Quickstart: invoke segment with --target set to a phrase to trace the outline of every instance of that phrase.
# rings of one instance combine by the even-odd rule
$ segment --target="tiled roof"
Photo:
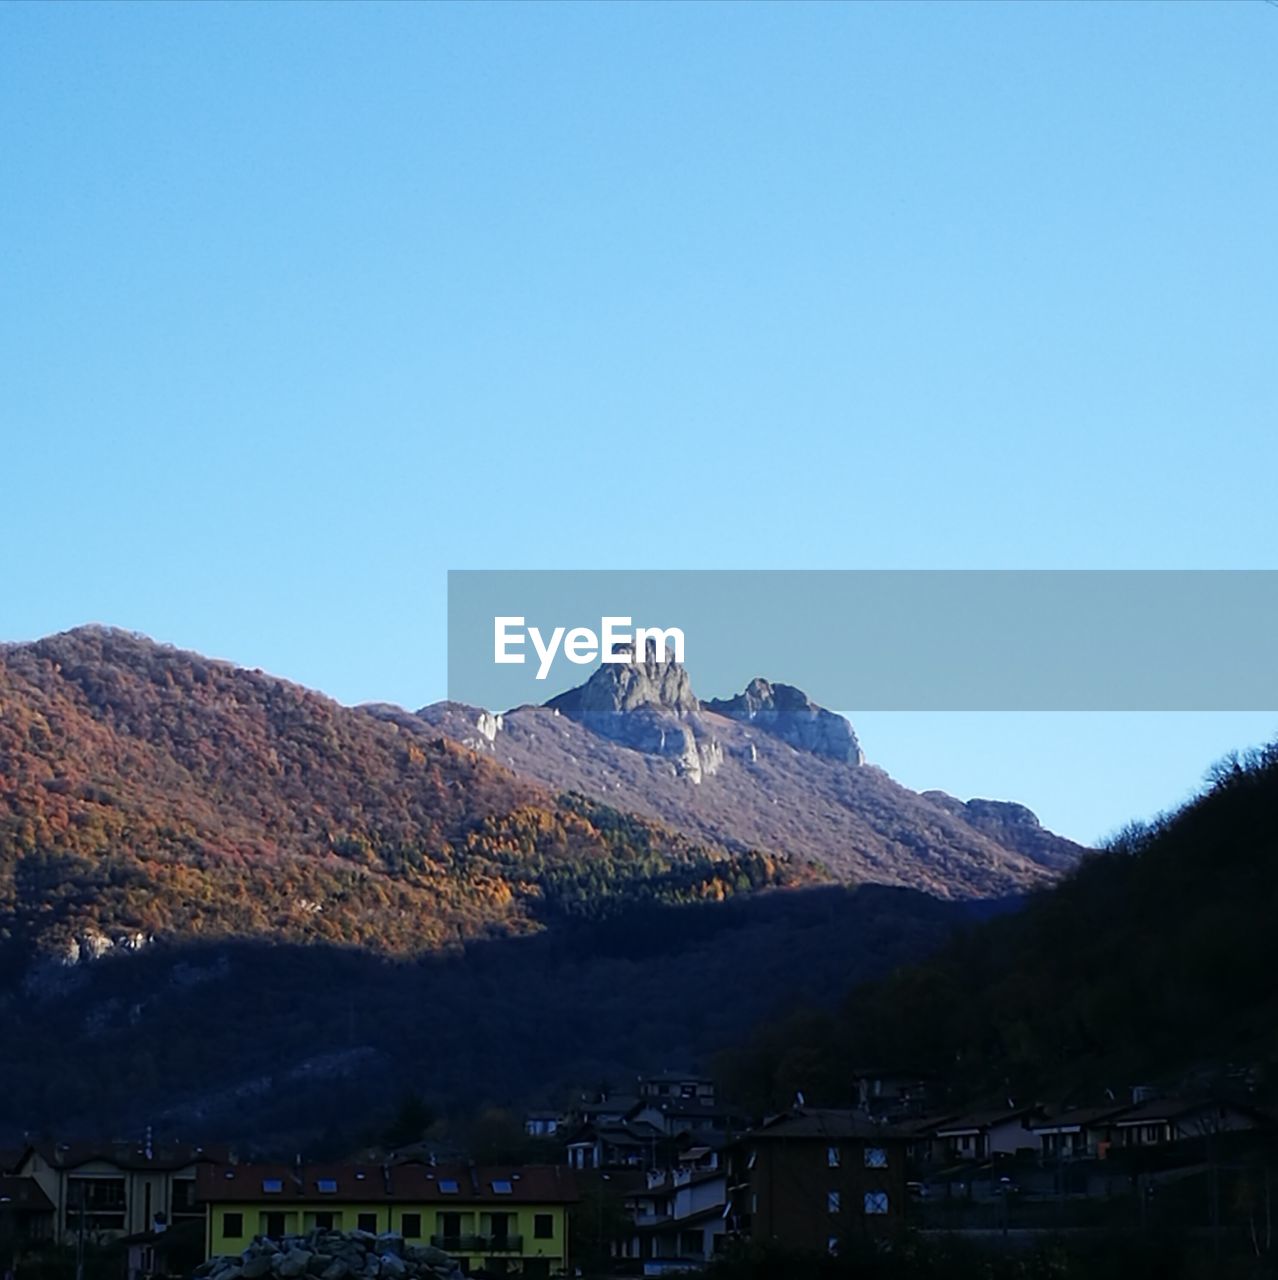
[[[28,1148],[22,1157],[24,1161],[32,1151],[53,1167],[70,1170],[95,1161],[109,1162],[123,1169],[139,1170],[150,1169],[172,1171],[201,1162],[215,1162],[229,1160],[229,1149],[225,1147],[175,1143],[153,1143],[149,1150],[143,1142],[111,1142],[93,1143],[80,1142],[76,1143],[40,1143]]]
[[[335,1164],[294,1166],[282,1164],[229,1164],[200,1168],[196,1194],[207,1203],[259,1202],[264,1203],[295,1203],[302,1200],[319,1208],[326,1202],[389,1203],[567,1203],[577,1200],[576,1184],[567,1169],[545,1165],[512,1166]]]

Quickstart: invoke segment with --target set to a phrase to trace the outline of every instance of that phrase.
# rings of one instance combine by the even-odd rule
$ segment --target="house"
[[[200,1171],[199,1195],[208,1209],[206,1257],[238,1255],[255,1235],[274,1239],[315,1230],[394,1232],[410,1244],[430,1244],[455,1256],[465,1275],[483,1271],[538,1277],[569,1275],[567,1209],[578,1197],[571,1174],[555,1166],[485,1167],[464,1164],[431,1166],[413,1162],[398,1164],[271,1165],[267,1164],[210,1165]]]
[[[648,1169],[660,1166],[670,1142],[665,1130],[647,1121],[622,1120],[614,1122],[597,1122],[584,1124],[570,1136],[566,1144],[567,1162],[572,1170]]]
[[[726,1237],[727,1179],[725,1170],[677,1168],[650,1172],[645,1187],[626,1200],[635,1222],[634,1235],[616,1251],[622,1257],[641,1260],[644,1275],[655,1276],[700,1269],[718,1253]]]
[[[923,1073],[911,1070],[874,1068],[860,1068],[852,1072],[852,1083],[857,1095],[859,1109],[875,1116],[894,1120],[904,1117],[916,1117],[922,1115],[935,1091],[935,1081]]]
[[[1145,1101],[1123,1110],[1108,1122],[1113,1146],[1125,1148],[1159,1145],[1222,1133],[1250,1130],[1258,1127],[1259,1115],[1247,1107],[1203,1099],[1168,1097]]]
[[[1097,1158],[1105,1154],[1109,1145],[1112,1119],[1127,1109],[1124,1105],[1111,1102],[1106,1105],[1055,1110],[1030,1121],[1030,1130],[1037,1140],[1040,1154],[1045,1161],[1068,1159]]]
[[[570,1121],[576,1124],[616,1124],[622,1122],[636,1107],[641,1100],[635,1095],[617,1095],[612,1097],[604,1096],[592,1101],[583,1101],[576,1104],[571,1110]]]
[[[900,1225],[905,1211],[907,1135],[869,1119],[861,1111],[802,1108],[775,1117],[745,1135],[729,1149],[729,1226],[737,1233],[757,1243],[773,1241],[797,1248],[837,1252],[841,1241],[860,1234],[879,1235]]]
[[[526,1135],[530,1137],[552,1137],[556,1135],[562,1122],[562,1117],[558,1111],[532,1111],[525,1116],[524,1127]]]
[[[227,1158],[225,1151],[181,1144],[158,1144],[147,1139],[139,1143],[67,1144],[39,1144],[27,1147],[15,1166],[15,1175],[32,1181],[54,1208],[49,1234],[56,1242],[69,1243],[81,1236],[100,1241],[203,1219],[203,1210],[195,1199],[198,1170],[218,1158]]]
[[[650,1077],[640,1077],[638,1084],[639,1097],[643,1100],[652,1102],[689,1101],[712,1107],[716,1101],[716,1087],[712,1079],[691,1074],[666,1072]]]
[[[894,1127],[907,1139],[907,1156],[911,1165],[924,1167],[944,1162],[948,1155],[948,1145],[937,1140],[934,1135],[938,1129],[958,1119],[958,1112],[946,1112],[898,1120]]]
[[[748,1127],[748,1117],[735,1109],[695,1099],[673,1099],[658,1101],[642,1101],[628,1113],[626,1120],[630,1123],[646,1123],[672,1137],[690,1134],[733,1136],[742,1132]]]
[[[1035,1104],[1000,1108],[966,1114],[942,1122],[932,1130],[933,1157],[951,1160],[985,1160],[997,1155],[1012,1155],[1025,1148],[1036,1148],[1040,1143],[1029,1126],[1042,1112]]]

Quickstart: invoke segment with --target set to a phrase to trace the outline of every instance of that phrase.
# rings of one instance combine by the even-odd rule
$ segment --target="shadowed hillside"
[[[734,1057],[742,1090],[755,1096],[784,1095],[798,1076],[814,1097],[837,1097],[847,1087],[841,1066],[849,1060],[910,1064],[950,1082],[956,1094],[1029,1097],[1047,1090],[1096,1091],[1135,1080],[1174,1080],[1188,1072],[1206,1078],[1245,1074],[1272,1091],[1278,1054],[1278,929],[1278,748],[1276,744],[1214,767],[1205,793],[1178,812],[1148,825],[1133,825],[1056,887],[1033,896],[1022,911],[969,930],[928,959],[851,993],[841,1014],[798,1017],[760,1031],[749,1052]]]

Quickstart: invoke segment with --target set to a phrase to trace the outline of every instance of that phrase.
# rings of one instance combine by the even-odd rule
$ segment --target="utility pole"
[[[76,1280],[84,1280],[85,1221],[85,1208],[86,1184],[82,1178],[79,1184],[78,1226],[76,1244]]]

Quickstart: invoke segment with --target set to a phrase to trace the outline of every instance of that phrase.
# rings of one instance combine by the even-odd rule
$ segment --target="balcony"
[[[431,1235],[432,1246],[451,1254],[471,1254],[522,1253],[523,1243],[522,1235],[513,1234],[495,1235]]]

